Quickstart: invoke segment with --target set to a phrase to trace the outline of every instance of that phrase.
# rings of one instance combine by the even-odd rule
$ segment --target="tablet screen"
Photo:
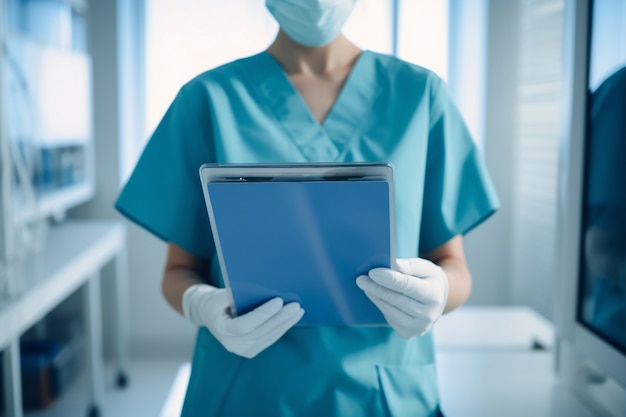
[[[317,175],[309,171],[305,177],[289,176],[288,172],[264,176],[262,171],[251,173],[214,172],[212,180],[203,184],[212,229],[225,282],[231,292],[235,314],[244,314],[270,299],[280,295],[285,302],[298,301],[306,311],[299,325],[373,325],[386,323],[381,313],[355,284],[356,277],[376,267],[389,267],[393,258],[392,231],[392,181],[377,174],[352,176],[340,171],[335,175]]]

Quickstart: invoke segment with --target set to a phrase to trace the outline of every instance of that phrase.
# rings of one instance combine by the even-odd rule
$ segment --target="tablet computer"
[[[233,314],[243,314],[279,295],[286,302],[298,301],[306,312],[298,325],[377,325],[386,323],[379,310],[355,284],[356,277],[376,267],[391,267],[395,259],[393,168],[387,163],[300,163],[296,164],[205,164],[199,169],[207,210],[224,282],[230,290]]]

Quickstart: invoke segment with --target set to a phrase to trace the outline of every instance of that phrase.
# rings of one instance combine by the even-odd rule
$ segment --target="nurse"
[[[154,133],[115,205],[118,210],[168,243],[168,252],[161,291],[170,305],[199,328],[183,411],[183,416],[358,416],[440,416],[432,335],[429,331],[441,315],[463,304],[471,292],[471,277],[464,258],[462,236],[497,210],[498,201],[483,161],[443,83],[434,73],[393,57],[360,49],[339,33],[356,0],[266,0],[266,5],[281,27],[269,49],[201,74],[183,86]],[[228,311],[228,298],[220,273],[197,169],[205,162],[236,163],[316,162],[342,162],[386,161],[393,165],[395,179],[398,270],[379,268],[354,279],[356,284],[382,312],[390,326],[370,327],[294,326],[306,312],[300,305],[273,299],[251,312],[233,319]]]

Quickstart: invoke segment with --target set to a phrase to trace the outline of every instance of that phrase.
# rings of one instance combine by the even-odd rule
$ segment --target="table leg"
[[[99,272],[94,272],[86,283],[83,292],[83,313],[85,318],[86,340],[86,348],[87,369],[91,393],[91,401],[88,412],[88,416],[95,416],[99,415],[99,409],[103,403],[104,397],[104,378],[103,365],[102,342],[101,304],[100,299],[100,277]]]
[[[19,338],[14,338],[3,352],[3,385],[5,410],[6,416],[23,417],[22,400],[22,388],[20,360],[20,347]]]
[[[116,294],[115,301],[115,314],[116,328],[114,333],[116,334],[115,354],[117,365],[117,370],[116,385],[121,388],[125,387],[128,383],[128,322],[129,315],[128,312],[128,302],[127,259],[125,244],[118,253],[115,260],[115,290]]]

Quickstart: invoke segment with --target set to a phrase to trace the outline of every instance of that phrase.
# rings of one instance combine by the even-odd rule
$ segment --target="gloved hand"
[[[376,268],[369,271],[368,276],[362,275],[357,278],[356,283],[365,293],[372,302],[380,309],[388,323],[398,334],[407,339],[424,334],[430,330],[436,321],[442,314],[447,301],[448,291],[448,279],[442,268],[426,259],[418,258],[397,259],[398,271],[387,268]]]
[[[278,340],[283,334],[300,320],[304,313],[299,303],[295,302],[283,305],[283,300],[277,297],[268,301],[254,310],[237,317],[231,317],[230,312],[230,303],[228,294],[226,289],[219,289],[206,284],[197,284],[191,286],[184,292],[182,302],[184,316],[197,326],[206,326],[216,339],[230,352],[248,358],[252,358]]]

